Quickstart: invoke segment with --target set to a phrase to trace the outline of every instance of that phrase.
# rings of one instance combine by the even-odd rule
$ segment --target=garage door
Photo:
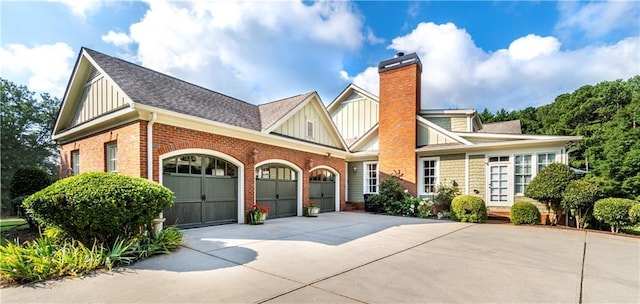
[[[268,218],[273,218],[293,216],[297,216],[297,196],[298,180],[296,171],[286,165],[278,164],[267,164],[256,169],[256,202],[260,204],[265,204],[269,206]]]
[[[193,227],[222,224],[237,222],[237,209],[238,203],[237,189],[238,182],[236,166],[224,160],[211,156],[190,154],[168,158],[163,161],[163,185],[174,191],[176,197],[174,205],[163,213],[168,225],[176,225],[180,227]]]
[[[316,202],[320,208],[320,212],[326,212],[335,211],[335,175],[326,169],[320,169],[310,172],[310,201]]]

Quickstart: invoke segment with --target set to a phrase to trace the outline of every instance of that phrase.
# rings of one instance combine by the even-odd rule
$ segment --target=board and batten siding
[[[364,171],[363,162],[349,162],[347,167],[349,171],[348,176],[348,188],[347,201],[352,202],[364,202],[363,189],[363,173]],[[354,174],[353,169],[354,167],[358,169]]]
[[[457,141],[452,139],[433,129],[423,125],[419,124],[417,132],[418,133],[417,144],[419,146],[431,145],[444,144],[449,144],[458,143]]]
[[[105,77],[101,75],[93,79],[90,79],[85,86],[77,108],[71,121],[70,127],[76,126],[93,119],[130,104],[131,100],[112,83]]]
[[[468,121],[467,117],[429,117],[428,120],[447,130],[455,132],[469,132],[468,125]]]
[[[338,130],[344,139],[346,140],[359,138],[372,128],[378,121],[379,115],[378,104],[377,102],[359,94],[354,92],[330,113],[333,120]]]
[[[454,181],[458,186],[462,193],[465,188],[465,154],[454,154],[452,155],[444,155],[439,157],[440,161],[439,167],[439,171],[440,175],[439,179],[439,183],[450,187]]]
[[[357,150],[360,152],[369,151],[378,151],[379,149],[379,139],[377,135],[374,137],[368,142],[364,145],[363,145],[361,149]]]
[[[275,129],[273,132],[279,134],[334,147],[340,147],[340,143],[332,137],[328,127],[322,119],[313,103],[310,102]],[[312,121],[314,124],[314,137],[307,137],[307,121]]]

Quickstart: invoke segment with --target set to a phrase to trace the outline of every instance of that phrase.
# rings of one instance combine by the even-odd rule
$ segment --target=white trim
[[[562,139],[575,140],[581,138],[578,136],[564,136],[542,135],[515,134],[509,134],[487,133],[473,133],[455,132],[451,132],[464,138],[480,138],[485,139],[483,138],[508,139],[520,139],[524,140],[529,139],[542,139],[540,140],[549,139]]]
[[[334,198],[334,208],[336,212],[342,211],[340,209],[340,187],[341,181],[339,172],[332,168],[328,166],[324,165],[320,165],[315,167],[308,171],[310,173],[318,169],[325,169],[334,174],[335,178],[334,179],[335,183],[334,193],[335,191]]]
[[[162,164],[164,159],[184,154],[199,154],[217,157],[236,165],[238,168],[238,204],[238,216],[237,220],[239,224],[244,223],[244,186],[245,176],[244,171],[245,167],[243,163],[231,156],[218,151],[206,149],[182,149],[173,151],[160,155],[159,156],[158,166],[159,170],[159,183],[163,184]],[[254,192],[255,194],[255,187]]]
[[[424,175],[424,161],[435,161],[435,188],[440,184],[440,157],[418,157],[418,191],[417,191],[419,195],[432,195],[436,194],[432,192],[430,193],[424,192],[424,185],[425,187],[424,180],[425,176]]]
[[[335,147],[329,147],[271,134],[264,133],[259,131],[238,127],[197,117],[149,106],[139,104],[135,104],[133,108],[146,112],[157,112],[159,115],[157,123],[180,127],[213,134],[221,135],[264,144],[291,149],[303,152],[313,153],[326,156],[328,152],[334,157],[344,159],[348,154],[348,152]]]
[[[477,112],[476,111],[475,109],[424,109],[420,111],[421,116],[422,115],[432,116],[441,115],[451,115],[455,114],[460,115],[471,115]]]
[[[345,169],[345,173],[344,186],[345,187],[344,198],[345,202],[349,201],[348,200],[348,194],[349,190],[348,186],[349,174],[349,163],[345,161],[344,165]]]
[[[363,162],[363,194],[375,194],[379,193],[380,180],[379,167],[378,160],[374,161]],[[375,164],[376,166],[376,191],[374,192],[369,192],[368,181],[369,181],[368,176],[369,171],[367,166],[371,164]]]
[[[137,115],[132,118],[124,120],[119,120],[115,121],[118,118],[129,115],[138,113],[130,107],[121,108],[121,109],[99,117],[86,122],[60,133],[55,134],[50,137],[54,140],[58,140],[62,138],[71,136],[78,133],[82,134],[76,137],[85,137],[105,130],[117,126],[125,124],[134,121],[141,119]],[[116,122],[107,126],[90,133],[83,133],[83,131],[102,124],[108,123],[113,120]],[[65,138],[64,141],[69,141],[69,138]]]
[[[557,144],[566,144],[566,142],[574,140],[579,140],[582,138],[578,136],[569,136],[564,138],[542,139],[535,139],[512,141],[506,141],[476,144],[468,146],[462,145],[443,145],[427,146],[416,149],[416,153],[421,153],[444,152],[453,153],[457,152],[462,153],[465,151],[484,150],[495,148],[502,148],[495,151],[509,151],[524,147],[527,148],[534,146]],[[559,149],[559,147],[551,148],[552,149]]]
[[[514,171],[513,164],[514,158],[513,154],[507,153],[497,153],[493,154],[486,154],[485,157],[485,201],[487,202],[487,206],[510,206],[513,204],[514,194],[513,180],[514,178]],[[506,201],[503,202],[499,201],[495,202],[491,201],[491,192],[489,187],[491,180],[491,166],[506,166],[507,182],[506,189],[507,187],[507,196]],[[500,156],[508,156],[510,160],[506,161],[489,162],[490,157],[498,157]]]
[[[451,139],[460,143],[469,146],[474,144],[463,138],[459,135],[444,128],[420,116],[416,116],[417,121],[422,124],[430,128],[431,128],[445,136],[450,138]]]
[[[349,84],[326,108],[328,112],[333,111],[335,107],[343,102],[345,98],[351,95],[351,93],[356,92],[371,100],[376,103],[380,103],[378,97],[367,91],[353,84]]]
[[[375,138],[378,134],[379,124],[377,123],[358,139],[354,142],[353,142],[349,148],[350,152],[356,151],[366,144],[368,143]]]
[[[305,133],[306,137],[311,139],[315,139],[315,122],[312,120],[307,118],[306,121],[305,129]],[[311,127],[311,136],[309,133],[309,127]]]
[[[254,165],[252,176],[255,180],[255,173],[257,168],[263,165],[268,164],[273,164],[273,163],[286,165],[296,171],[298,175],[297,184],[297,216],[303,216],[302,190],[303,182],[303,178],[307,178],[304,174],[302,169],[296,165],[286,160],[280,159],[269,159],[258,163]],[[257,195],[256,188],[256,183],[254,182],[254,186],[253,190],[254,196],[254,204]]]
[[[153,125],[157,119],[157,115],[154,111],[151,115],[151,120],[148,121],[147,126],[147,179],[153,182]],[[160,170],[159,175],[162,175],[162,172]],[[160,214],[160,219],[162,216]]]

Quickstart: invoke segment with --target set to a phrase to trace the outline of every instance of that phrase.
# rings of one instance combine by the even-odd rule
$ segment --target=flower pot
[[[308,207],[307,210],[307,216],[312,217],[317,217],[320,211],[320,208],[318,207]]]
[[[267,216],[267,213],[250,213],[249,216],[249,224],[253,225],[257,225],[264,224],[265,221]]]

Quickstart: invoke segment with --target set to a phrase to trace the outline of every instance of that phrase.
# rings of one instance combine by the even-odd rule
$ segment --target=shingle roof
[[[478,133],[484,133],[507,134],[522,134],[521,123],[520,125],[520,120],[511,120],[513,121],[508,121],[492,123],[488,124],[483,124],[483,128]]]
[[[261,119],[261,125],[262,130],[266,130],[284,116],[290,112],[297,106],[315,92],[311,92],[302,94],[291,97],[268,103],[264,104],[258,106]]]
[[[83,48],[90,56],[117,84],[132,100],[133,102],[181,113],[252,130],[261,130],[261,112],[257,106],[201,87],[158,72],[143,67],[90,49]]]

